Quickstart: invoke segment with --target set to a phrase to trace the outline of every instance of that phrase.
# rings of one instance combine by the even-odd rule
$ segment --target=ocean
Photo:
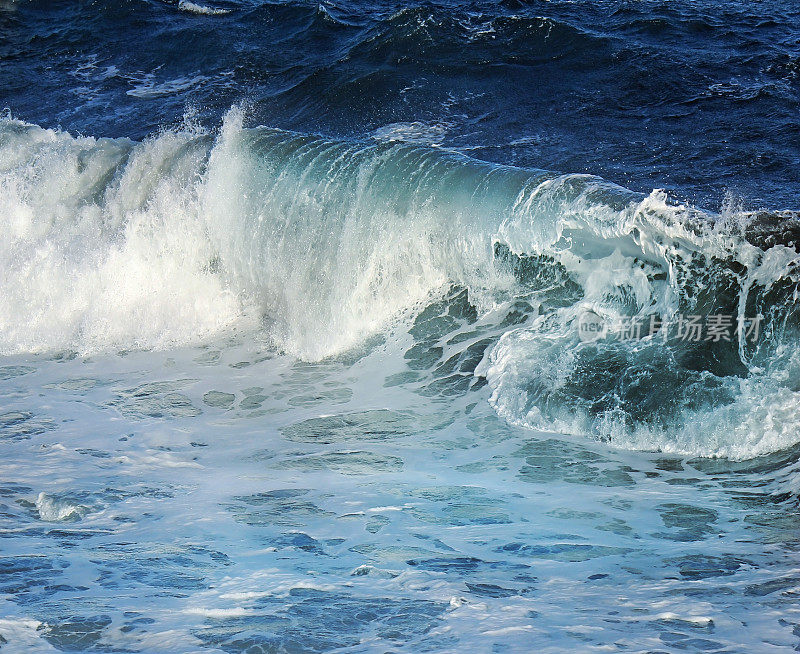
[[[800,9],[793,1],[517,0],[427,3],[233,0],[0,0],[0,648],[3,652],[284,653],[345,652],[791,652],[800,650]]]

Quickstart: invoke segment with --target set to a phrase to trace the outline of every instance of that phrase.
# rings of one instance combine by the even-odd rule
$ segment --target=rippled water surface
[[[196,349],[83,359],[40,357],[5,361],[2,426],[2,550],[0,588],[4,596],[0,634],[17,649],[76,651],[455,651],[528,651],[532,643],[544,651],[614,649],[714,651],[782,651],[795,647],[798,529],[797,514],[771,496],[769,479],[784,462],[780,458],[736,465],[706,460],[619,451],[580,439],[510,428],[492,412],[484,391],[455,395],[433,392],[433,383],[395,381],[408,372],[384,370],[388,347],[379,346],[360,360],[307,364],[242,343],[223,342]]]

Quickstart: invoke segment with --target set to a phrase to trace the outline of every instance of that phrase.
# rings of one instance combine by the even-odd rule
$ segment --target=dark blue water
[[[728,192],[749,208],[796,209],[800,152],[800,7],[788,0],[755,2],[680,1],[594,2],[590,1],[427,3],[371,2],[295,3],[221,0],[212,6],[229,13],[203,16],[173,3],[150,0],[99,0],[92,2],[4,2],[0,8],[0,103],[20,119],[89,135],[140,138],[179,120],[189,106],[204,123],[215,126],[233,103],[246,103],[250,123],[333,136],[362,138],[386,124],[420,122],[434,127],[436,143],[491,161],[563,171],[593,173],[640,192],[662,187],[682,199],[717,210]]]

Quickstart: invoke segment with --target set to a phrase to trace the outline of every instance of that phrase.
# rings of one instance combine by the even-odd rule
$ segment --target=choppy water
[[[794,651],[800,644],[797,496],[800,444],[800,225],[797,214],[799,12],[788,3],[535,3],[394,5],[134,2],[0,3],[0,136],[0,641],[4,651],[274,652],[469,651]],[[670,327],[635,339],[581,340],[578,325],[589,314],[606,324],[656,321]],[[693,315],[729,317],[734,327],[720,340],[681,339],[671,328]],[[758,317],[759,333],[751,337],[734,325]]]

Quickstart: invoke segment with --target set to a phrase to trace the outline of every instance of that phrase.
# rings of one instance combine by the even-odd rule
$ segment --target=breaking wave
[[[799,224],[795,215],[734,212],[715,214],[676,204],[658,190],[644,197],[598,178],[489,164],[453,152],[400,141],[347,142],[265,128],[243,129],[241,111],[233,109],[216,135],[188,123],[143,141],[79,137],[6,118],[0,122],[0,221],[5,237],[0,243],[0,352],[6,354],[71,349],[86,353],[113,348],[164,348],[201,342],[232,330],[265,333],[277,349],[312,361],[341,353],[419,316],[452,289],[464,289],[471,312],[486,322],[500,306],[524,306],[517,321],[496,320],[479,365],[468,373],[487,382],[491,403],[508,422],[537,429],[589,435],[621,446],[743,459],[783,449],[800,441]],[[588,311],[607,326],[628,321],[671,326],[686,316],[728,316],[733,326],[723,339],[691,341],[663,329],[631,338],[580,339],[577,324]],[[752,338],[735,326],[758,317],[759,334]]]

